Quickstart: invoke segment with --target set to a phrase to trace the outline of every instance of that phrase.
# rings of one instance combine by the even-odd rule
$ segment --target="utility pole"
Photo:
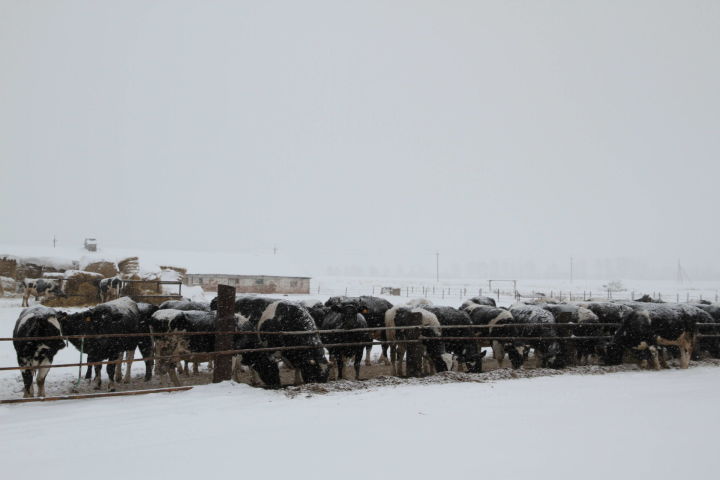
[[[273,254],[275,255],[277,254],[277,250],[278,250],[276,245],[274,245],[273,250]]]
[[[436,252],[436,282],[439,283],[439,252]]]
[[[571,255],[570,260],[570,282],[572,285],[573,281],[573,258]]]
[[[56,246],[56,237],[57,236],[53,235],[53,248],[57,247]]]

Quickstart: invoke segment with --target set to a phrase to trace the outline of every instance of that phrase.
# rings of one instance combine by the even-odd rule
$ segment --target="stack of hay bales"
[[[82,270],[89,272],[97,273],[102,275],[103,277],[108,278],[114,277],[118,275],[119,271],[115,263],[106,260],[96,261],[97,262],[87,263]]]
[[[127,280],[133,280],[133,282],[127,283],[121,294],[133,297],[141,297],[147,295],[159,295],[161,291],[160,285],[156,282],[161,279],[155,274],[146,274],[142,276],[135,274]]]
[[[139,261],[139,257],[130,257],[122,260],[117,263],[118,268],[124,278],[132,279],[135,276],[139,276],[140,268]]]
[[[47,306],[54,307],[64,307],[94,305],[98,303],[99,297],[99,282],[104,276],[98,273],[76,270],[67,270],[63,277],[63,288],[67,297],[54,297],[46,299],[43,303]]]

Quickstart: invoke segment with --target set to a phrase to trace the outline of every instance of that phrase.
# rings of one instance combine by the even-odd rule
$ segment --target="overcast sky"
[[[545,263],[620,257],[674,266],[679,258],[695,268],[720,269],[718,198],[720,154],[720,2],[712,1],[295,1],[213,1],[35,2],[0,0],[0,244],[49,244],[54,233],[66,245],[94,235],[102,244],[129,247],[237,251],[279,251],[308,255],[328,263],[400,261],[433,267],[437,250],[449,263],[511,261]]]

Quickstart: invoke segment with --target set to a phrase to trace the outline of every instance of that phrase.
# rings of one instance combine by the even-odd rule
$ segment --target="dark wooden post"
[[[216,331],[221,332],[228,332],[234,329],[235,298],[236,288],[226,285],[218,285]],[[232,355],[219,355],[214,358],[213,384],[231,379],[232,369]],[[232,334],[216,334],[215,343],[215,351],[222,351],[231,350],[233,346],[233,338]]]
[[[406,370],[407,376],[412,377],[419,377],[422,373],[422,353],[423,351],[422,344],[418,342],[418,343],[407,343]],[[405,330],[405,338],[408,340],[417,340],[420,336],[420,326],[422,322],[422,314],[418,313],[413,313],[409,315],[410,325],[417,325],[419,328],[409,329]]]

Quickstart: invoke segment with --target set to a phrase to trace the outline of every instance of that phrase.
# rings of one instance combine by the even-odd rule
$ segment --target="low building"
[[[274,293],[285,294],[310,294],[310,277],[254,275],[216,274],[189,273],[184,276],[183,284],[190,286],[200,286],[206,291],[216,292],[219,284],[229,285],[236,288],[236,293],[253,293],[270,294]]]

